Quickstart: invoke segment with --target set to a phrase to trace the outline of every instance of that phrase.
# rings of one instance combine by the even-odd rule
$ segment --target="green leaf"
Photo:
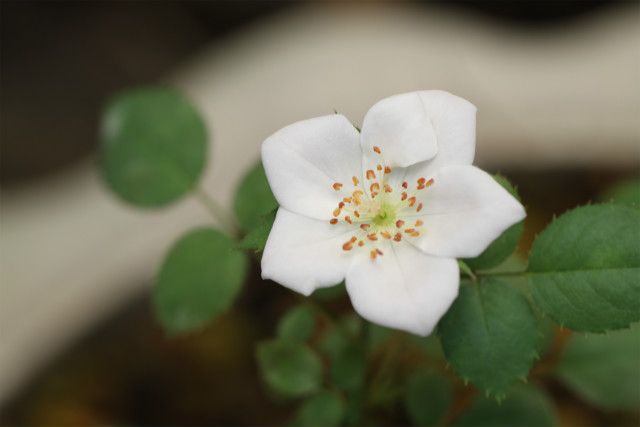
[[[234,209],[238,222],[245,231],[250,231],[259,223],[262,217],[278,208],[277,202],[271,191],[261,162],[257,162],[242,180],[237,189],[234,202]]]
[[[161,268],[153,294],[153,302],[156,316],[167,331],[174,333],[184,332],[199,328],[230,307],[239,293],[244,282],[248,265],[245,255],[234,248],[234,243],[225,235],[214,229],[204,228],[194,230],[185,235],[172,247]]]
[[[239,245],[240,248],[246,250],[251,250],[257,253],[261,253],[264,249],[274,221],[275,220],[276,210],[260,218],[256,225],[245,235]]]
[[[103,117],[101,133],[101,145],[102,173],[111,190],[126,201],[140,207],[159,207],[169,204],[194,189],[205,165],[207,146],[207,131],[201,116],[188,100],[172,89],[157,87],[151,87],[127,91],[114,97],[107,107]]]
[[[564,326],[580,331],[601,332],[608,329],[617,329],[626,327],[632,322],[640,320],[640,218],[640,210],[616,205],[592,205],[578,208],[559,217],[540,234],[533,245],[529,261],[529,282],[535,301],[550,317]]]
[[[408,414],[414,425],[429,426],[442,425],[442,419],[447,412],[453,400],[453,387],[449,379],[439,373],[429,370],[424,369],[411,374],[405,390],[404,403]]]
[[[634,324],[631,329],[611,332],[604,334],[573,335],[570,339],[557,366],[556,374],[565,385],[584,399],[595,405],[609,409],[616,409],[637,410],[640,406],[640,324]]]
[[[640,178],[636,177],[619,183],[612,188],[602,197],[603,201],[610,201],[616,204],[625,205],[631,207],[640,208]]]
[[[474,258],[464,259],[465,264],[474,271],[481,270],[486,270],[499,265],[510,255],[515,251],[522,235],[524,228],[524,222],[522,221],[513,225],[509,228],[499,237],[480,255]],[[508,191],[517,199],[520,200],[519,194],[514,186],[510,184],[508,180],[500,175],[495,175],[494,179]]]
[[[520,385],[514,388],[504,400],[499,403],[495,399],[478,396],[469,410],[461,416],[454,426],[463,427],[549,427],[557,425],[555,411],[548,397],[540,390],[531,386]]]
[[[315,316],[313,310],[307,305],[300,305],[289,310],[280,320],[278,326],[278,337],[300,341],[305,341],[309,339],[315,327]]]
[[[536,319],[526,299],[521,292],[508,284],[494,279],[485,279],[477,284],[463,283],[457,298],[438,326],[438,330],[446,358],[463,379],[468,380],[487,392],[498,396],[504,393],[507,387],[517,379],[526,377],[535,357],[538,344],[538,335]]]
[[[265,382],[277,393],[285,397],[295,397],[309,395],[318,390],[321,384],[322,374],[322,368],[321,361],[317,354],[304,344],[296,341],[281,339],[274,339],[259,343],[257,349],[257,359]]]
[[[344,296],[347,294],[346,289],[344,282],[337,285],[323,288],[318,288],[313,292],[312,297],[320,300],[325,301],[336,299]]]
[[[345,415],[345,406],[343,400],[335,393],[327,391],[321,391],[321,392],[303,402],[298,412],[295,424],[306,427],[312,426],[329,427],[339,426]]]
[[[353,343],[350,343],[337,353],[335,358],[331,366],[331,377],[333,382],[338,388],[349,391],[356,390],[364,385],[367,364],[366,355],[362,347]]]

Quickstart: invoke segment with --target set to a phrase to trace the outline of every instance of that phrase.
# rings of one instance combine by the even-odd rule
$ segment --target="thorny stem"
[[[211,215],[230,236],[236,238],[239,233],[238,228],[232,216],[219,204],[201,188],[197,187],[193,193],[197,200],[208,210]]]

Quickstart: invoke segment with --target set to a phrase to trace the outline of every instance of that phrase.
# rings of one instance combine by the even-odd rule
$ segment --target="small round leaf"
[[[278,204],[272,193],[266,177],[264,169],[261,162],[257,162],[245,176],[242,180],[236,192],[234,203],[234,209],[238,222],[245,231],[249,231],[259,224],[264,216],[278,208]]]
[[[298,412],[296,422],[293,424],[307,427],[308,426],[334,427],[339,425],[344,417],[345,413],[345,406],[343,401],[337,394],[327,391],[321,391],[321,392],[303,402]]]
[[[230,307],[240,290],[245,278],[248,265],[245,254],[235,249],[233,241],[217,230],[204,228],[195,230],[182,237],[171,249],[161,268],[154,291],[153,300],[156,316],[167,331],[174,333],[184,332],[200,328],[212,319]]]
[[[207,131],[201,116],[188,100],[175,91],[167,88],[154,87],[128,91],[114,97],[105,111],[101,128],[102,173],[111,190],[126,201],[140,207],[159,207],[169,204],[194,188],[204,168],[207,148]]]
[[[305,341],[312,335],[315,325],[315,316],[312,309],[307,305],[300,305],[289,310],[279,322],[278,327],[278,337],[300,341]]]
[[[414,424],[421,426],[430,426],[441,425],[442,419],[447,412],[453,400],[453,387],[449,379],[439,373],[424,369],[413,373],[407,384],[404,401],[407,412]]]

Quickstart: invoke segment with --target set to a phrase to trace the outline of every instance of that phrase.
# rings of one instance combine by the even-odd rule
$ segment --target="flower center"
[[[404,181],[396,188],[386,182],[386,176],[392,173],[392,168],[386,165],[379,147],[373,147],[373,152],[382,158],[381,163],[376,165],[375,170],[370,169],[365,172],[365,181],[367,185],[360,186],[360,181],[357,176],[352,177],[353,191],[343,190],[344,184],[339,182],[332,183],[333,190],[344,193],[336,208],[332,211],[333,217],[329,223],[334,225],[343,222],[354,227],[354,235],[341,246],[344,251],[349,251],[357,247],[370,246],[370,256],[372,260],[383,255],[383,251],[376,245],[380,241],[401,242],[403,238],[416,238],[421,235],[423,222],[420,218],[415,219],[417,213],[422,210],[424,203],[420,198],[422,192],[434,183],[433,179],[426,180],[423,176],[410,186],[408,182]]]

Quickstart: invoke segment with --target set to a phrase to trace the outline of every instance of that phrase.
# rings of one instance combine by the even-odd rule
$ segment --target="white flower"
[[[476,257],[508,227],[524,218],[524,208],[488,174],[471,165],[475,149],[475,106],[463,99],[442,91],[422,91],[393,96],[377,103],[366,113],[360,134],[344,116],[336,114],[294,123],[273,134],[262,144],[262,161],[272,190],[280,206],[262,257],[262,276],[308,296],[317,288],[333,286],[344,280],[354,308],[363,317],[372,322],[422,335],[429,335],[458,294],[459,272],[456,258]]]

